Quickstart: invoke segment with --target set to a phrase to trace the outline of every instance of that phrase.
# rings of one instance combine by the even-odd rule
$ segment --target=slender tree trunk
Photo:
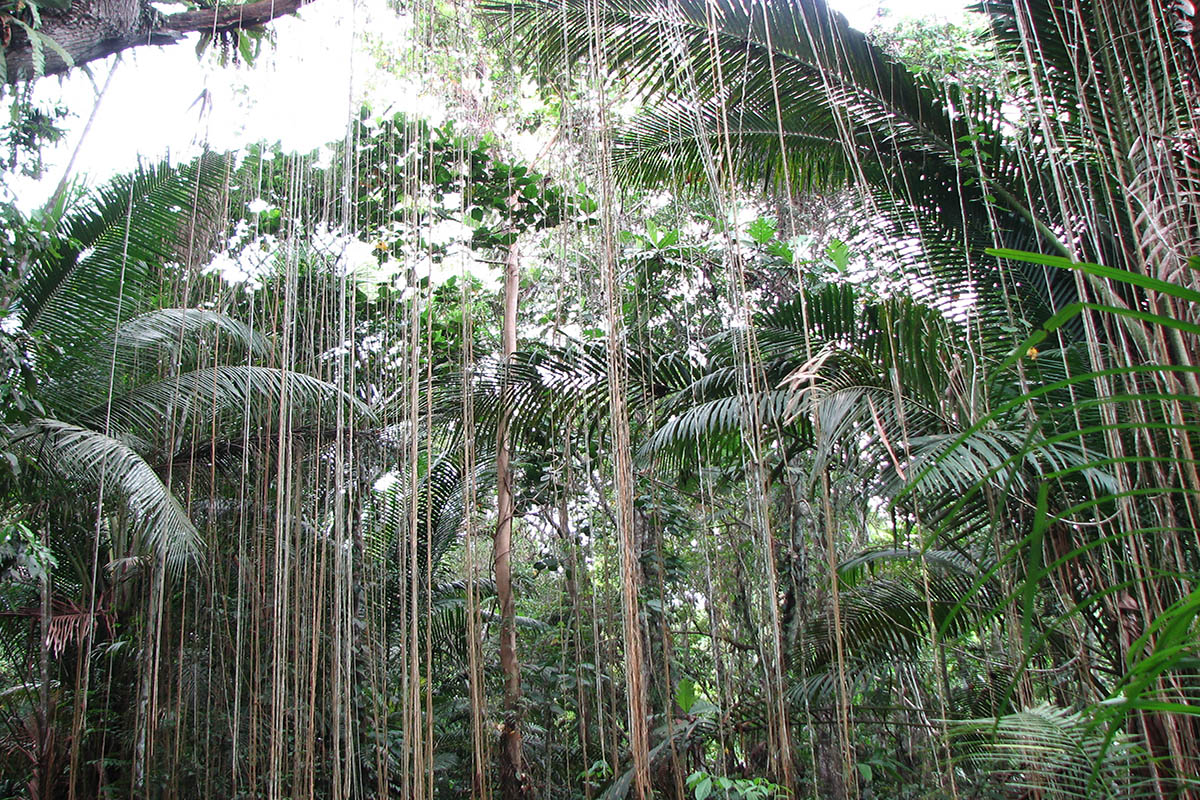
[[[516,800],[523,797],[522,741],[520,727],[520,704],[521,696],[520,665],[516,650],[515,605],[512,588],[511,550],[514,507],[510,462],[509,419],[511,413],[507,378],[503,378],[501,415],[497,427],[497,524],[494,540],[494,574],[500,609],[500,662],[505,677],[504,716],[500,745],[500,777],[501,795],[504,800]],[[502,349],[506,368],[516,350],[517,298],[519,287],[518,249],[515,244],[510,248],[505,268]]]
[[[54,744],[51,723],[51,710],[49,656],[49,640],[51,617],[51,589],[49,564],[43,564],[40,585],[40,622],[39,675],[40,687],[39,708],[37,716],[37,740],[34,747],[38,758],[35,770],[35,784],[30,787],[32,796],[36,798],[48,798],[52,796],[52,789],[56,777],[54,767],[53,750]],[[48,547],[46,525],[42,524],[41,547]]]

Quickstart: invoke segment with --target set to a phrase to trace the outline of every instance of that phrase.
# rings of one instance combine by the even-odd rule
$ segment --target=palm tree
[[[643,93],[645,111],[616,136],[617,172],[634,184],[671,180],[677,185],[766,186],[792,194],[854,185],[874,227],[864,243],[900,251],[904,262],[932,265],[935,294],[978,293],[969,339],[903,335],[884,328],[885,350],[853,355],[863,340],[796,362],[791,383],[806,418],[827,418],[821,448],[844,453],[866,435],[881,449],[862,465],[894,482],[875,488],[931,529],[925,543],[936,547],[981,540],[970,531],[998,531],[990,550],[1006,580],[1009,629],[1034,650],[1067,620],[1083,620],[1081,642],[1118,675],[1143,669],[1136,659],[1185,608],[1189,581],[1155,572],[1169,564],[1177,577],[1195,573],[1194,544],[1165,544],[1145,531],[1196,529],[1191,497],[1199,487],[1192,463],[1196,349],[1193,264],[1200,242],[1194,199],[1200,175],[1196,130],[1197,67],[1187,10],[1152,0],[1064,3],[1053,0],[990,0],[981,5],[1010,87],[1000,96],[914,75],[817,0],[764,3],[517,0],[486,5],[545,75],[554,77],[584,58]],[[1144,709],[1127,717],[1155,758],[1150,774],[1157,791],[1184,774],[1195,755],[1195,732],[1186,718],[1145,716]],[[739,400],[714,377],[696,388],[715,392],[707,408],[683,406],[657,436],[666,445],[677,431],[701,431],[706,421],[737,431]],[[1041,580],[1076,604],[1039,635],[1031,613]],[[1153,671],[1147,682],[1169,704],[1191,691],[1180,674]],[[918,373],[880,380],[879,362],[902,368],[901,345],[923,355]],[[1113,684],[1084,677],[1081,698],[1099,699]],[[1165,488],[1158,501],[1135,500],[1147,485]],[[1169,425],[1179,439],[1152,434],[1141,425]],[[1016,590],[1027,563],[1055,565],[1034,573]],[[1124,586],[1125,595],[1094,591],[1106,580]],[[1087,510],[1091,524],[1054,508]],[[1050,491],[1050,518],[1038,517]],[[1022,342],[1029,326],[1043,339]]]
[[[1109,503],[1122,492],[1105,444],[1096,376],[1088,373],[1086,345],[1069,343],[1059,351],[1049,344],[1079,310],[1070,308],[1014,351],[1006,332],[994,327],[981,337],[960,319],[904,296],[880,299],[844,283],[811,287],[761,313],[753,325],[769,387],[758,399],[772,482],[795,510],[780,517],[807,519],[819,475],[830,470],[843,477],[833,494],[845,498],[844,524],[852,526],[870,497],[892,502],[894,545],[851,556],[838,567],[840,656],[828,606],[831,592],[808,585],[804,614],[792,600],[784,604],[783,633],[790,644],[790,704],[796,720],[836,702],[837,669],[845,673],[851,689],[894,701],[882,688],[902,672],[923,685],[929,715],[1018,713],[1048,690],[1030,681],[1026,666],[1063,671],[1083,658],[1090,666],[1074,685],[1058,685],[1049,695],[1060,707],[1102,702],[1122,684],[1129,641],[1111,609],[1119,589],[1087,594],[1102,585],[1105,564],[1122,558],[1108,549],[1116,540],[1064,522],[1038,535],[1040,494],[1053,486],[1056,507]],[[633,390],[653,423],[642,430],[641,466],[687,485],[698,472],[718,468],[734,491],[749,459],[736,353],[741,331],[733,330],[705,342],[703,363],[672,355],[631,354]],[[512,366],[517,431],[544,424],[554,429],[578,409],[602,408],[605,362],[581,350],[522,354]],[[979,662],[994,664],[966,686],[931,679],[929,653],[952,661],[955,674],[977,671]],[[740,730],[761,730],[768,711],[752,699],[728,710]],[[1045,545],[1047,568],[1023,579],[1034,535]],[[708,724],[689,727],[676,744],[685,749],[717,734]],[[475,402],[484,423],[499,412],[498,391],[483,392]],[[1028,648],[989,652],[977,643],[1014,634]],[[1037,602],[1058,610],[1045,618],[1030,615]],[[627,774],[612,785],[616,797],[630,788]],[[1118,580],[1158,581],[1135,571]],[[1154,323],[1185,330],[1188,324],[1158,319]],[[1190,296],[1178,288],[1157,285],[1156,290]],[[659,748],[654,758],[661,762],[670,748]],[[780,574],[792,572],[783,555]],[[1181,605],[1172,619],[1187,618]],[[1076,607],[1059,605],[1073,596]]]
[[[603,52],[601,69],[645,96],[642,113],[617,135],[613,153],[619,176],[639,185],[668,181],[684,189],[706,175],[718,185],[766,186],[793,194],[857,186],[875,224],[876,247],[883,238],[903,242],[905,261],[929,263],[956,284],[982,269],[973,282],[984,294],[1000,290],[1030,305],[1029,318],[1043,319],[1085,292],[1072,277],[1013,261],[1007,279],[993,270],[983,248],[1001,246],[1095,261],[1167,279],[1184,275],[1187,258],[1198,248],[1200,227],[1188,212],[1199,176],[1194,139],[1197,68],[1179,12],[1154,0],[1069,4],[1045,0],[989,0],[981,5],[1012,88],[1003,94],[976,90],[912,73],[820,0],[739,3],[696,0],[606,0],[598,5],[580,0],[494,0],[483,7],[518,45],[513,51],[551,79]],[[1117,288],[1092,279],[1084,281],[1104,302],[1132,301]],[[1143,334],[1131,333],[1141,347],[1148,345]]]
[[[5,637],[9,667],[41,661],[37,680],[17,674],[5,676],[40,688],[29,741],[14,746],[35,762],[30,792],[50,797],[63,770],[79,781],[88,678],[71,653],[90,653],[97,644],[128,635],[142,639],[148,654],[157,654],[155,604],[140,587],[150,586],[151,599],[185,569],[202,569],[208,547],[178,493],[195,467],[194,453],[224,454],[247,427],[271,420],[282,398],[293,404],[298,422],[340,403],[356,403],[335,387],[306,375],[260,365],[271,353],[268,338],[234,317],[203,308],[163,307],[164,286],[187,275],[206,252],[205,232],[213,230],[226,168],[222,158],[208,156],[177,169],[164,164],[118,178],[87,196],[65,216],[49,242],[29,259],[12,298],[12,317],[38,346],[32,364],[38,381],[33,402],[20,414],[10,413],[0,432],[3,449],[18,469],[4,496],[6,518],[28,521],[57,567],[31,582],[28,575],[8,592]],[[135,752],[141,753],[149,735],[141,705],[148,702],[150,677],[143,669],[130,676],[139,688]],[[22,618],[41,624],[41,646],[21,656]],[[27,695],[6,695],[8,722],[21,719]],[[52,666],[61,688],[83,680],[83,692],[51,696]],[[67,729],[54,733],[55,707],[71,710]],[[146,766],[133,754],[135,775]],[[70,745],[69,769],[61,759]]]

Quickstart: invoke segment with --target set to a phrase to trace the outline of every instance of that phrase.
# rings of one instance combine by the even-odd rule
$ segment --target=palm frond
[[[213,311],[190,308],[164,308],[141,314],[121,324],[116,330],[79,347],[57,360],[44,385],[42,405],[58,411],[60,417],[69,409],[89,408],[107,398],[110,370],[121,386],[137,380],[141,374],[156,371],[169,364],[176,370],[194,362],[199,354],[218,346],[224,359],[243,359],[267,355],[267,338],[239,320]]]
[[[192,241],[197,229],[204,230],[208,224],[200,197],[209,199],[222,187],[224,161],[218,156],[206,156],[178,169],[165,163],[116,178],[93,192],[61,223],[57,244],[39,253],[17,294],[16,303],[24,329],[46,333],[54,343],[68,351],[114,328],[119,316],[129,318],[143,312],[148,295],[148,277],[164,265],[181,258],[196,242]]]
[[[1106,731],[1084,715],[1044,704],[996,718],[952,722],[949,731],[958,764],[981,772],[989,780],[1019,790],[1050,798],[1105,798],[1154,796],[1152,787],[1136,777],[1134,769],[1141,755],[1125,737],[1109,740]]]
[[[964,604],[964,599],[972,589],[976,575],[949,575],[930,571],[924,581],[910,577],[887,576],[875,578],[842,590],[840,597],[842,637],[846,660],[857,664],[888,663],[894,660],[915,659],[936,630],[944,637],[952,637],[971,628],[972,621],[982,609],[988,608],[986,592],[977,594],[971,603]],[[796,661],[803,666],[803,674],[812,675],[826,671],[836,661],[833,621],[823,614],[808,623],[797,641]]]
[[[1080,716],[1055,711],[988,722],[1000,736],[1000,749],[990,748],[987,758],[1010,758],[1011,781],[1068,797],[1123,795],[1127,782],[1104,772],[1124,759],[1126,737],[1146,751],[1137,761],[1144,779],[1129,795],[1182,792],[1195,771],[1194,755],[1167,744],[1162,730],[1193,730],[1198,660],[1195,642],[1196,598],[1186,564],[1167,554],[1175,541],[1194,559],[1194,509],[1200,492],[1192,453],[1200,434],[1191,412],[1200,400],[1194,388],[1198,368],[1176,363],[1130,363],[1128,357],[1111,366],[1095,356],[1089,370],[1064,369],[1031,370],[1025,383],[952,441],[942,440],[897,496],[915,492],[930,477],[936,486],[953,472],[974,480],[940,483],[942,492],[955,494],[954,508],[989,503],[993,511],[981,520],[999,543],[995,561],[962,596],[980,608],[967,615],[978,621],[978,632],[1003,615],[1019,628],[1024,645],[1023,660],[1012,672],[1019,675],[1038,661],[1061,662],[1065,650],[1082,648],[1118,680],[1108,688],[1099,682],[1081,697]],[[1137,326],[1151,339],[1171,330],[1193,345],[1200,333],[1186,304],[1181,316],[1156,314],[1136,308],[1077,303],[1063,309],[1018,346],[997,372],[1003,374],[1074,318],[1087,312],[1103,322]],[[1036,255],[999,251],[998,256],[1076,271],[1193,306],[1200,302],[1200,292],[1136,272]],[[995,435],[1004,418],[1031,407],[1039,408],[1038,423],[1022,435]],[[952,510],[927,530],[927,542],[954,540],[957,515]],[[1002,590],[982,598],[983,587],[1006,573]],[[961,609],[951,609],[941,628],[960,623]]]
[[[167,351],[170,356],[178,359],[181,348],[186,356],[213,344],[218,336],[224,348],[232,348],[232,353],[262,356],[268,352],[268,341],[262,332],[231,316],[206,309],[182,307],[157,309],[137,316],[122,323],[117,330],[114,341],[118,351],[139,352]]]
[[[911,148],[911,153],[934,153],[952,161],[958,132],[935,94],[819,0],[789,0],[773,3],[707,3],[695,0],[661,3],[648,0],[607,0],[596,15],[585,1],[520,0],[484,3],[483,9],[505,24],[506,33],[527,48],[525,57],[537,63],[541,74],[556,75],[564,66],[589,58],[596,36],[602,37],[607,68],[615,79],[632,82],[643,94],[655,98],[676,94],[713,98],[725,105],[734,138],[739,139],[743,117],[750,117],[750,132],[771,132],[778,143],[775,97],[786,98],[785,135],[818,139],[835,135],[846,124],[867,137],[862,143],[871,153],[887,157],[897,148]],[[650,130],[669,131],[691,110],[681,106],[650,124]],[[710,108],[705,116],[711,121],[717,114]],[[728,76],[722,85],[717,75]]]
[[[95,425],[102,424],[106,417],[126,431],[161,432],[166,421],[175,418],[184,427],[198,420],[209,426],[216,420],[235,420],[248,411],[252,415],[279,413],[283,408],[305,412],[306,417],[329,413],[339,403],[363,419],[371,419],[371,413],[366,405],[334,385],[305,374],[271,367],[239,365],[210,367],[140,385],[106,403],[102,402],[79,413],[79,421]]]
[[[156,554],[172,568],[181,568],[186,561],[198,558],[203,545],[201,537],[184,510],[166,485],[138,453],[122,442],[93,430],[53,419],[38,419],[25,426],[6,429],[5,434],[9,447],[20,452],[40,469],[67,483],[78,482],[97,491],[102,484],[120,498],[137,527],[139,552]]]

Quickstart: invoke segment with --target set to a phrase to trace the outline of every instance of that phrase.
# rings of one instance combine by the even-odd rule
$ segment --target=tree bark
[[[497,524],[494,539],[494,571],[497,596],[500,608],[500,662],[505,678],[504,701],[504,716],[500,746],[500,786],[502,800],[518,800],[524,796],[520,712],[521,689],[520,666],[516,650],[515,604],[512,588],[511,553],[514,504],[510,463],[509,420],[511,412],[507,378],[503,378],[501,392],[501,414],[497,426]],[[510,249],[505,265],[504,306],[502,346],[505,369],[516,350],[517,300],[519,289],[518,250],[515,243]]]
[[[71,68],[138,46],[175,44],[191,32],[223,33],[261,25],[297,10],[312,0],[261,0],[240,4],[219,4],[213,8],[197,9],[165,16],[154,9],[147,0],[75,0],[67,11],[43,10],[38,34],[51,40],[57,47],[45,44],[42,48],[45,60],[41,75],[63,74]],[[24,30],[11,24],[12,39],[5,53],[8,82],[39,76],[34,61],[35,49]],[[68,54],[70,60],[64,59],[58,48]]]

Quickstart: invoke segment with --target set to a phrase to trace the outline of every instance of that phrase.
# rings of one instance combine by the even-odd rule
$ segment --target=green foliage
[[[472,248],[490,250],[508,248],[524,231],[551,228],[579,212],[562,188],[553,184],[547,176],[529,170],[526,166],[505,160],[488,138],[474,138],[457,133],[452,122],[437,128],[399,114],[376,122],[364,108],[362,121],[357,126],[365,142],[356,152],[356,160],[368,178],[360,183],[357,211],[365,235],[380,242],[380,251],[403,255],[402,245],[423,247],[436,258],[447,253],[446,243],[433,241],[401,242],[393,234],[414,210],[431,225],[454,219],[471,230],[469,243]],[[451,194],[460,200],[450,207],[443,204]]]
[[[1034,495],[1035,514],[997,555],[997,564],[981,574],[941,624],[942,634],[969,614],[979,620],[965,629],[982,632],[987,623],[1016,609],[1025,646],[1018,674],[1055,652],[1062,632],[1072,624],[1086,625],[1118,679],[1101,685],[1104,696],[1073,716],[1057,710],[1028,710],[984,724],[972,723],[964,730],[977,732],[990,725],[995,735],[1028,744],[1032,759],[1018,768],[1030,785],[1053,787],[1063,796],[1109,796],[1125,790],[1132,761],[1144,766],[1160,758],[1148,739],[1149,752],[1130,748],[1126,733],[1148,714],[1178,714],[1176,725],[1194,716],[1195,674],[1200,655],[1195,634],[1197,600],[1176,582],[1183,575],[1146,573],[1115,556],[1141,534],[1173,535],[1162,505],[1187,504],[1200,488],[1183,478],[1145,472],[1142,485],[1132,486],[1115,478],[1100,482],[1088,476],[1145,464],[1181,462],[1168,452],[1115,456],[1107,454],[1098,437],[1159,436],[1161,431],[1190,442],[1200,437],[1200,427],[1178,417],[1172,406],[1197,400],[1181,387],[1196,368],[1172,364],[1136,364],[1097,369],[1027,386],[1025,391],[998,406],[957,439],[944,456],[912,475],[910,487],[918,487],[938,465],[966,447],[970,438],[1010,410],[1038,403],[1043,435],[1030,436],[965,487],[965,494],[954,503],[958,510],[987,493],[1001,497]],[[1066,307],[1014,349],[1006,364],[1021,362],[1059,328],[1083,312],[1149,327],[1149,331],[1182,330],[1194,335],[1200,331],[1182,318],[1093,303],[1079,303]],[[1200,294],[1138,273],[1004,249],[994,255],[1084,272],[1192,303],[1200,302]],[[1122,633],[1106,621],[1131,593],[1154,599],[1164,610],[1144,617],[1144,627],[1127,648],[1118,641]],[[1114,572],[1107,585],[1084,592],[1069,586],[1064,590],[1070,600],[1048,615],[1042,601],[1046,587],[1101,562]],[[994,478],[1015,463],[1037,459],[1071,441],[1080,441],[1079,457],[1032,475],[1032,487]],[[985,613],[967,612],[967,604],[983,599],[983,586],[1006,568],[1021,576],[1007,593],[983,604]],[[1080,537],[1079,520],[1122,513],[1130,523],[1113,529],[1101,522],[1095,531]],[[1098,397],[1095,387],[1107,378],[1128,377],[1127,391]],[[926,540],[945,539],[958,514],[950,512]],[[1182,385],[1172,393],[1160,393],[1156,382],[1175,379]],[[1170,781],[1188,786],[1188,778],[1169,766]],[[1116,418],[1097,413],[1103,405],[1123,410]],[[989,524],[1002,531],[1006,522],[994,518]],[[999,757],[1002,747],[987,750],[988,758]],[[1127,617],[1120,625],[1140,624]]]
[[[61,123],[73,114],[65,105],[40,106],[32,101],[32,86],[19,90],[9,103],[9,118],[0,129],[0,146],[8,155],[0,174],[6,171],[33,178],[42,178],[45,165],[43,152],[46,147],[55,145],[62,140],[66,132]]]
[[[872,794],[891,797],[962,796],[1150,797],[1193,791],[1200,671],[1196,551],[1199,292],[1168,267],[1191,263],[1141,234],[1162,228],[1139,184],[1171,185],[1134,167],[1153,141],[1188,164],[1192,146],[1174,130],[1144,133],[1120,103],[1141,79],[1153,84],[1163,120],[1192,115],[1156,70],[1112,70],[1144,25],[1111,35],[1099,3],[988,2],[988,34],[922,26],[869,39],[817,0],[756,3],[629,0],[495,0],[484,7],[562,105],[517,123],[582,125],[566,104],[588,99],[593,55],[604,52],[605,92],[636,91],[641,110],[613,141],[614,168],[624,187],[670,187],[666,208],[651,194],[622,196],[620,252],[599,254],[593,238],[537,236],[568,222],[585,235],[598,221],[596,198],[512,158],[499,138],[364,110],[342,145],[304,156],[257,148],[241,164],[217,157],[125,176],[69,208],[28,219],[9,208],[0,242],[5,324],[0,337],[4,616],[0,621],[0,671],[35,662],[36,579],[52,577],[56,693],[80,685],[70,663],[87,663],[112,694],[90,705],[81,742],[113,741],[114,792],[181,793],[231,766],[208,761],[218,751],[265,778],[242,793],[285,793],[287,762],[335,763],[348,786],[413,794],[414,751],[429,758],[435,797],[470,793],[473,710],[490,738],[498,723],[494,584],[463,567],[463,532],[491,526],[496,432],[507,423],[513,443],[526,778],[539,794],[626,798],[632,789],[623,669],[645,675],[651,773],[660,793],[683,781],[693,799]],[[120,709],[137,707],[142,649],[157,624],[176,661],[157,669],[176,707],[157,718],[161,770],[136,787]],[[520,244],[526,259],[521,352],[497,357],[497,297],[485,279]],[[267,755],[232,747],[250,719],[264,720],[263,685],[336,697],[288,717]],[[644,665],[622,663],[618,516],[632,515]],[[596,264],[616,255],[628,375],[612,376]],[[796,236],[796,193],[845,190],[829,231]],[[610,382],[622,381],[636,461],[617,466],[610,451]],[[422,22],[431,61],[474,69],[467,54],[432,52],[456,39],[447,5]],[[36,150],[55,120],[31,117],[8,144]],[[243,32],[221,44],[233,60],[251,60],[258,41]],[[633,508],[613,510],[616,470],[634,482]],[[197,274],[214,249],[234,264],[228,275]],[[89,623],[98,631],[91,659],[71,650]],[[160,618],[146,611],[147,577],[158,578]],[[697,196],[732,177],[745,196]],[[166,302],[180,283],[211,306]],[[284,306],[296,331],[262,332]],[[295,627],[272,601],[299,597]],[[771,752],[785,716],[793,751]],[[204,563],[204,578],[185,585],[175,575]],[[184,725],[207,721],[203,750]],[[409,741],[417,727],[431,735],[432,752]],[[332,777],[318,776],[309,792],[332,793]],[[479,678],[485,703],[466,692]]]
[[[1137,749],[1123,736],[1111,741],[1085,714],[1068,712],[1045,704],[1014,713],[989,719],[965,720],[955,723],[949,734],[958,751],[957,760],[963,765],[1003,783],[993,790],[997,794],[1015,789],[1038,793],[1055,798],[1112,798],[1134,796],[1152,789],[1136,777],[1133,766],[1138,756]]]
[[[870,36],[874,43],[903,63],[912,72],[938,81],[968,87],[975,92],[1003,90],[1011,84],[1011,67],[1002,59],[985,36],[986,18],[979,14],[971,14],[956,23],[915,18],[906,18],[894,24],[880,26],[871,32]]]
[[[750,800],[773,800],[790,796],[790,792],[784,787],[761,778],[733,778],[697,771],[689,775],[685,784],[693,793],[695,800],[706,800],[710,798]]]
[[[0,86],[9,82],[10,77],[30,79],[40,77],[45,73],[45,49],[50,48],[68,67],[74,64],[73,58],[59,43],[39,30],[41,24],[40,7],[64,10],[70,7],[70,0],[5,0],[0,5],[0,33],[3,43],[0,47],[0,55],[7,49],[15,29],[27,39],[31,49],[33,75],[8,76],[6,58],[0,57]]]
[[[40,539],[24,522],[16,521],[5,524],[0,530],[0,592],[6,591],[6,584],[15,581],[29,581],[35,583],[48,578],[51,572],[57,565],[57,560],[51,551],[43,545]]]
[[[37,370],[38,361],[33,338],[22,331],[11,333],[6,330],[0,330],[0,398],[0,420],[8,424],[27,422],[30,418],[41,415],[44,410],[37,396],[38,383]],[[10,463],[14,473],[18,467],[15,463]]]
[[[690,711],[698,698],[696,683],[687,677],[679,681],[676,690],[675,701],[685,715]]]

